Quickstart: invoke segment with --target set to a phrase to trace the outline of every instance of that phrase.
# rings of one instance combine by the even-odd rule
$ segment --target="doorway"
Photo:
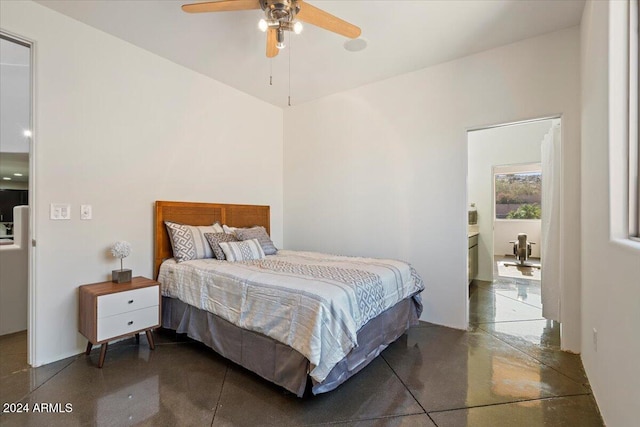
[[[0,336],[3,352],[8,351],[12,353],[12,360],[26,366],[30,363],[32,346],[28,345],[29,337],[31,288],[33,221],[31,213],[33,206],[33,149],[32,144],[33,130],[33,48],[32,43],[4,32],[0,32],[0,239]]]
[[[529,329],[528,334],[549,341],[551,335],[555,336],[553,345],[560,348],[559,308],[560,304],[559,279],[553,273],[559,264],[559,193],[561,186],[556,169],[560,163],[559,152],[561,118],[549,118],[468,131],[468,203],[474,203],[477,211],[477,224],[469,227],[478,233],[478,270],[470,289],[470,297],[474,299],[475,312],[469,314],[470,323],[475,323],[500,326],[504,322],[515,322],[511,326],[516,327],[519,322],[528,322],[527,327],[539,326],[539,335]],[[514,243],[520,233],[526,234],[532,250],[526,263],[531,266],[520,266],[513,253]],[[551,275],[547,275],[547,260],[551,268]],[[552,197],[545,199],[545,192]]]

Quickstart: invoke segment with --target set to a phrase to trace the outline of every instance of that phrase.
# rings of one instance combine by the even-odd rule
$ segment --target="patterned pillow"
[[[258,240],[266,256],[267,255],[272,255],[277,253],[277,249],[274,245],[272,241],[267,233],[265,228],[261,226],[257,226],[252,228],[236,229],[235,233],[239,240],[246,241],[244,240],[256,239]]]
[[[204,235],[206,233],[216,233],[223,232],[222,227],[217,222],[211,226],[191,226],[165,221],[173,250],[174,258],[178,263],[195,259],[213,258],[213,252]]]
[[[234,242],[238,241],[235,235],[222,232],[223,233],[205,233],[204,235],[212,249],[214,255],[216,259],[221,260],[226,260],[225,255],[222,249],[219,244],[221,242]]]
[[[231,262],[253,260],[263,259],[265,255],[257,239],[251,239],[251,240],[232,242],[220,242],[219,244],[222,249],[223,250],[227,260]]]

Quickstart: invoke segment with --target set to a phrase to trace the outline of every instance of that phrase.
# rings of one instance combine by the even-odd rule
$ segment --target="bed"
[[[165,221],[196,226],[208,226],[217,223],[240,228],[261,226],[270,232],[270,212],[268,206],[156,201],[155,210],[155,274],[162,290],[162,327],[184,333],[208,346],[226,358],[301,397],[306,393],[318,394],[331,391],[362,369],[410,327],[417,324],[422,310],[420,294],[424,287],[420,278],[408,264],[399,261],[349,257],[285,250],[253,260],[233,263],[210,258],[175,262]]]

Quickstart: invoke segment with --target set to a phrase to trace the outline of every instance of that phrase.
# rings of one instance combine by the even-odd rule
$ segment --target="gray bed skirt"
[[[242,329],[213,314],[189,305],[177,299],[163,297],[162,306],[162,327],[174,330],[178,333],[185,333],[191,338],[203,343],[228,359],[279,385],[300,397],[304,395],[307,385],[310,362],[301,354],[290,347],[262,334]],[[331,391],[365,367],[389,345],[398,338],[410,327],[417,324],[422,309],[421,298],[417,295],[405,299],[370,321],[358,331],[358,346],[336,365],[322,383],[312,382],[312,393],[317,394]]]

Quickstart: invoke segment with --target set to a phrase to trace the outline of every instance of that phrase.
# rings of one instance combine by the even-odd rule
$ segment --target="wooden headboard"
[[[211,225],[216,222],[234,227],[249,227],[259,225],[265,227],[270,235],[270,206],[204,203],[161,201],[155,201],[155,229],[154,252],[154,278],[158,277],[160,266],[163,261],[173,256],[170,240],[164,222],[169,221],[189,225]]]

